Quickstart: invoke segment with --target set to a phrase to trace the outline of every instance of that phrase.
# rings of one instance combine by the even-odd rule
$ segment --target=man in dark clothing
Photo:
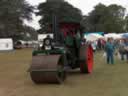
[[[101,40],[99,39],[97,43],[98,43],[98,49],[101,50],[102,48]]]
[[[80,33],[78,31],[75,35],[74,39],[76,40],[74,40],[75,44],[75,49],[76,57],[79,58],[79,53],[80,49],[81,41]]]
[[[43,40],[43,44],[42,49],[45,49],[45,47],[50,47],[48,48],[53,49],[53,43],[52,45],[53,39],[49,36],[51,35],[47,35],[47,37]]]
[[[69,65],[73,67],[71,68],[74,68],[75,62],[75,49],[74,38],[71,33],[72,32],[68,32],[66,37],[65,40],[65,44],[68,51],[67,56],[68,62],[69,60]]]
[[[124,47],[126,54],[127,64],[128,62],[128,39],[126,39],[125,42],[125,47]]]
[[[124,40],[121,40],[118,47],[119,48],[119,52],[121,56],[121,60],[124,60],[124,57],[126,53],[125,49],[125,45]]]

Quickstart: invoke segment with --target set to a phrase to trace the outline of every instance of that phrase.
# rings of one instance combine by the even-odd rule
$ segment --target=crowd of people
[[[128,39],[121,39],[115,40],[112,38],[108,38],[107,41],[100,39],[97,41],[95,41],[91,42],[92,47],[94,52],[98,50],[104,50],[104,52],[106,59],[107,64],[114,64],[114,56],[117,55],[119,56],[122,61],[125,60],[126,60],[127,64],[128,62]]]
[[[98,39],[100,40],[90,42],[92,46],[94,53],[96,50],[100,50],[104,49],[106,42],[106,41],[102,39]]]

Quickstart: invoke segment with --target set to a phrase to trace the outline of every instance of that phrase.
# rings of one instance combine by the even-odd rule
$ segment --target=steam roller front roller
[[[32,59],[32,64],[30,68],[30,75],[33,82],[37,84],[46,83],[55,83],[59,84],[63,82],[64,81],[66,77],[66,73],[64,69],[64,59],[62,55],[36,55],[38,56],[33,56]]]
[[[79,61],[80,65],[80,71],[83,73],[91,73],[93,69],[93,50],[91,45],[90,44],[86,44],[82,46],[81,45],[80,52],[80,63]]]

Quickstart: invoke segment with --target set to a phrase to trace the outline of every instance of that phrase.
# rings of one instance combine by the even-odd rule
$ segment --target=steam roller
[[[73,70],[79,68],[81,73],[91,73],[93,69],[93,51],[91,45],[87,43],[83,42],[82,37],[82,32],[78,29],[80,29],[80,24],[72,23],[59,23],[59,31],[55,30],[57,29],[56,23],[57,25],[56,21],[54,21],[54,25],[52,28],[53,37],[49,34],[44,34],[47,36],[43,39],[42,46],[40,46],[35,50],[33,51],[32,56],[32,63],[29,70],[31,79],[34,83],[38,84],[45,83],[56,83],[58,84],[63,83],[67,76],[67,74],[69,70]]]

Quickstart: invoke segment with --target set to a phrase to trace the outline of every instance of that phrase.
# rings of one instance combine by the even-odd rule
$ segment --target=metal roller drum
[[[61,55],[36,55],[38,56],[33,56],[32,59],[32,64],[30,68],[30,74],[32,81],[36,83],[36,84],[45,83],[61,83],[65,80],[66,76],[66,74],[64,68],[64,63],[63,56]]]

